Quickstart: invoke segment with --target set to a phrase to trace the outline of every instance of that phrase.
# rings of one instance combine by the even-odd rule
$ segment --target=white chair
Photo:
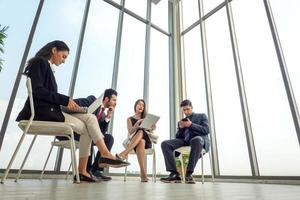
[[[31,79],[27,77],[26,85],[30,103],[31,115],[29,120],[24,120],[20,121],[18,125],[23,131],[23,133],[11,158],[5,172],[3,178],[2,176],[1,182],[2,184],[6,180],[7,176],[20,147],[21,146],[26,135],[30,134],[35,136],[34,137],[27,152],[25,157],[19,170],[18,175],[15,181],[17,181],[33,145],[36,139],[37,135],[52,136],[63,136],[67,137],[70,145],[71,153],[72,166],[73,170],[72,171],[76,178],[76,182],[78,183],[80,182],[75,153],[75,145],[73,132],[72,125],[74,124],[62,122],[40,121],[33,120],[35,115],[33,99],[32,92]]]
[[[183,164],[183,159],[182,155],[189,155],[191,150],[191,147],[189,146],[182,146],[182,147],[175,149],[174,153],[175,152],[176,152],[180,153],[179,157],[181,165],[181,168],[182,180],[186,181],[185,180],[185,174]],[[204,179],[203,166],[203,157],[205,153],[206,155],[206,151],[203,147],[202,149],[201,154],[201,166],[202,184],[204,183]],[[210,161],[211,172],[212,178],[213,183],[214,181],[214,177],[213,173],[212,164],[211,156],[210,152],[208,152]]]
[[[53,149],[53,147],[64,148],[62,149],[67,149],[71,150],[71,148],[69,140],[61,140],[61,141],[57,139],[55,138],[57,137],[54,137],[54,141],[51,143],[51,147],[48,155],[46,160],[42,171],[40,176],[40,180],[44,179],[43,178],[44,172]],[[67,179],[72,165],[72,160],[71,162],[67,172],[65,179]],[[78,148],[79,150],[79,141],[76,141],[75,139],[75,153]]]
[[[148,155],[152,155],[153,158],[152,163],[152,181],[155,182],[156,182],[156,157],[155,146],[156,145],[152,144],[152,148],[148,149],[145,149],[145,153],[146,157],[146,159]],[[132,154],[136,155],[135,151],[133,149],[129,154],[126,160],[128,163],[128,159],[129,155],[134,155]],[[127,165],[125,168],[124,179],[124,181],[126,181],[127,175]]]

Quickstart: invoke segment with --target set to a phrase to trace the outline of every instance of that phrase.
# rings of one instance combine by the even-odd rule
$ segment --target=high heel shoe
[[[96,182],[96,180],[91,176],[93,175],[89,175],[92,177],[89,177],[79,173],[79,177],[80,181],[89,182]],[[74,182],[76,182],[76,174],[74,177]]]
[[[121,156],[118,154],[116,154],[115,157],[120,160],[125,161],[126,159],[126,157]]]
[[[114,159],[107,158],[101,157],[100,158],[98,164],[99,167],[101,168],[112,167],[117,168],[121,167],[125,167],[129,165],[130,165],[130,163],[122,160],[118,158],[114,160]]]
[[[141,182],[148,182],[149,180],[149,178],[147,177],[141,177]]]

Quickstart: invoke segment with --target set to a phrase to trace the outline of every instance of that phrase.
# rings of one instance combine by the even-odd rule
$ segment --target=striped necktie
[[[103,113],[105,109],[104,107],[103,107],[99,109],[99,112],[97,116],[97,120],[99,121],[102,117]]]

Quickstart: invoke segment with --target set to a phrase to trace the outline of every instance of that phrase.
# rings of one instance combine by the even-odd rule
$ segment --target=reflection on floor
[[[113,180],[109,182],[91,183],[73,184],[71,180],[63,180],[47,179],[40,181],[39,180],[27,179],[20,180],[16,184],[12,179],[8,179],[4,184],[0,184],[0,200],[13,199],[34,199],[38,200],[49,199],[57,199],[72,200],[81,199],[120,200],[126,199],[134,200],[200,200],[249,200],[261,200],[298,200],[300,196],[300,186],[298,185],[255,184],[247,183],[231,183],[217,182],[213,183],[209,182],[202,184],[199,182],[193,185],[183,184],[168,184],[157,181],[156,183],[151,182],[145,183],[140,183],[138,178],[132,178],[125,182],[121,179],[117,177],[113,177]]]

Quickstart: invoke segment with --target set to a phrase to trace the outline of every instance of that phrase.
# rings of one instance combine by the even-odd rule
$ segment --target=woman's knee
[[[143,130],[138,130],[136,134],[137,135],[141,136],[142,134],[143,136]]]
[[[141,139],[139,143],[139,145],[141,145],[145,146],[145,142],[146,143],[144,139]]]

